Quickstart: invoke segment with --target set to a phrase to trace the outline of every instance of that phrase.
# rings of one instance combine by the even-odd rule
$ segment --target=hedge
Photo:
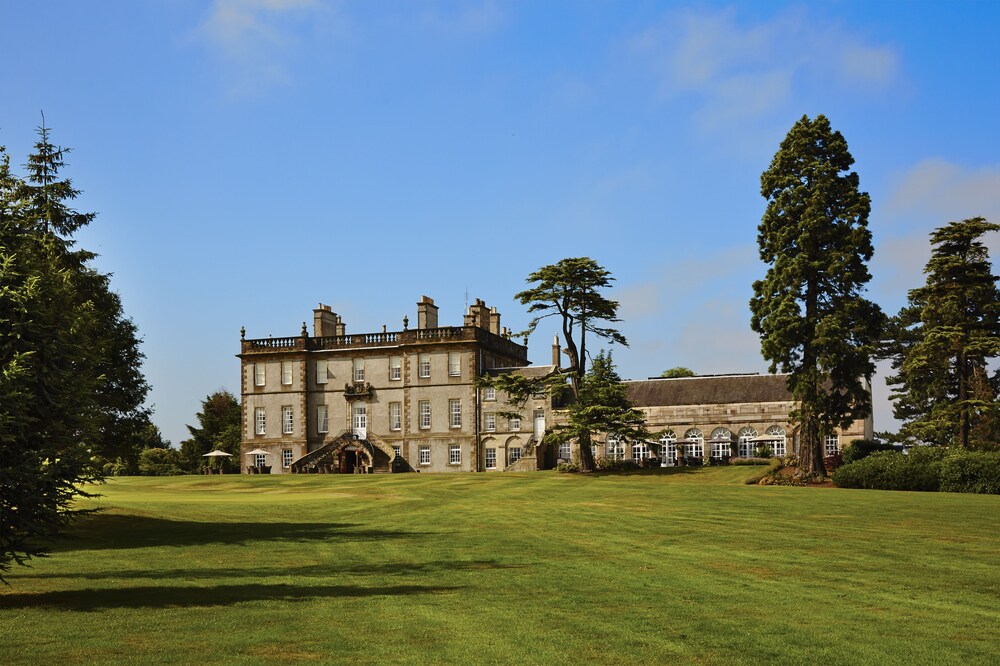
[[[865,458],[842,466],[833,473],[832,480],[837,487],[891,490],[936,491],[1000,494],[1000,452],[981,452],[933,447],[915,447],[906,454],[893,451],[878,451]]]

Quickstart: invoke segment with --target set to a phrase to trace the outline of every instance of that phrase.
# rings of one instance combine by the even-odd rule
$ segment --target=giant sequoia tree
[[[73,516],[73,499],[86,493],[81,484],[101,479],[102,454],[119,451],[124,419],[148,424],[148,413],[142,406],[148,387],[139,372],[140,354],[134,326],[122,316],[119,298],[109,290],[107,277],[90,268],[91,253],[75,248],[72,233],[92,219],[94,214],[75,212],[68,203],[79,194],[70,181],[59,177],[64,151],[49,142],[49,131],[43,124],[24,181],[11,173],[7,153],[0,147],[0,579],[13,563],[22,563],[45,552],[45,544]]]
[[[805,474],[824,474],[821,436],[870,414],[871,402],[868,386],[874,367],[871,358],[883,319],[878,306],[863,297],[864,285],[871,279],[866,265],[874,252],[867,224],[870,207],[869,195],[860,192],[858,174],[849,170],[854,162],[843,135],[831,129],[828,119],[821,115],[812,120],[804,115],[788,132],[770,166],[761,176],[761,191],[768,203],[758,230],[759,256],[769,267],[764,279],[754,282],[754,295],[750,302],[752,329],[760,335],[763,355],[770,363],[770,370],[789,373],[788,386],[799,406],[791,415],[799,426],[800,471]]]
[[[886,380],[893,388],[894,416],[904,422],[900,432],[903,436],[938,444],[956,444],[964,447],[988,442],[976,442],[972,434],[985,424],[996,421],[998,405],[996,385],[988,375],[987,361],[1000,355],[1000,296],[986,248],[981,239],[984,234],[1000,230],[1000,226],[979,217],[949,224],[931,233],[932,255],[925,268],[926,284],[909,292],[908,303],[891,322],[885,352],[897,373]]]

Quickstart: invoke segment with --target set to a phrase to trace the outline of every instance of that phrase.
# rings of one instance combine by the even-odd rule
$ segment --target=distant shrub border
[[[973,493],[1000,494],[1000,452],[984,452],[932,447],[915,447],[906,454],[894,451],[877,451],[866,457],[844,465],[833,473],[832,480],[837,487],[888,490],[935,491]]]

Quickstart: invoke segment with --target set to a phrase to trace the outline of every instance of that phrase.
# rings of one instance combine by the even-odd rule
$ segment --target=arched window
[[[661,436],[659,440],[660,447],[659,454],[659,458],[662,466],[675,466],[677,459],[676,434],[671,430],[667,430]]]
[[[773,455],[778,457],[782,457],[786,455],[786,445],[785,430],[775,425],[767,428],[765,434],[768,438],[768,443],[771,447]]]
[[[739,457],[749,458],[754,456],[754,452],[755,444],[753,440],[758,436],[758,432],[753,427],[745,426],[738,433],[738,453]]]
[[[731,455],[731,447],[732,433],[726,428],[720,427],[713,430],[711,436],[711,458],[718,459],[729,458]]]
[[[684,440],[688,440],[685,444],[685,449],[684,456],[689,457],[704,458],[704,437],[700,430],[696,428],[692,428],[685,432]]]

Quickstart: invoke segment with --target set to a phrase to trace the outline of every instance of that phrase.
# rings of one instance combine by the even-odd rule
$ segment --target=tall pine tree
[[[949,224],[931,233],[932,255],[925,268],[926,284],[909,292],[908,303],[892,321],[884,350],[896,373],[886,380],[893,389],[894,415],[903,422],[900,435],[921,441],[962,446],[996,444],[988,441],[976,441],[975,432],[995,430],[988,425],[996,421],[1000,405],[994,380],[988,376],[987,361],[1000,355],[1000,294],[986,248],[981,239],[985,234],[1000,230],[1000,226],[979,217]]]
[[[754,282],[754,295],[750,302],[752,329],[760,335],[763,355],[770,363],[770,370],[789,373],[788,386],[798,405],[791,415],[799,427],[800,473],[825,475],[821,437],[871,413],[869,383],[874,367],[871,357],[884,318],[878,306],[863,297],[864,285],[871,279],[866,265],[873,253],[870,230],[866,227],[871,203],[868,195],[859,191],[859,175],[849,170],[854,162],[841,132],[833,131],[827,118],[820,114],[813,121],[804,115],[789,131],[767,171],[761,175],[761,193],[769,202],[758,229],[759,258],[769,266],[765,279]]]

